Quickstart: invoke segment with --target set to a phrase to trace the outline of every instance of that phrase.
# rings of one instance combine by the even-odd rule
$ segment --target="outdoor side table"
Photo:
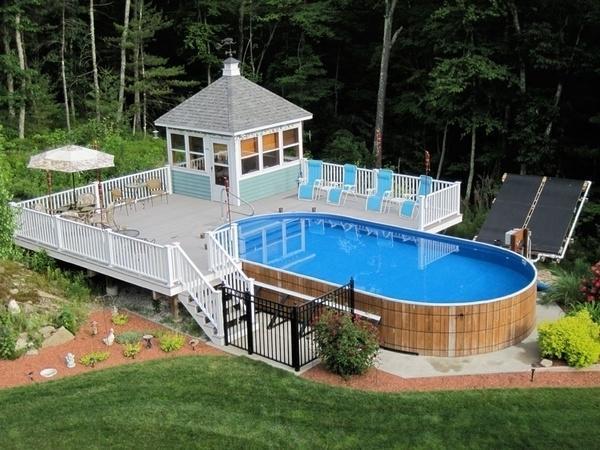
[[[152,338],[155,336],[147,334],[149,335],[144,335],[142,338],[146,347],[148,349],[152,347]]]

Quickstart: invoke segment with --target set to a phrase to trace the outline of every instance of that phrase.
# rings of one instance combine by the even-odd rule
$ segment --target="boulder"
[[[74,335],[65,328],[61,326],[56,332],[49,337],[44,340],[42,344],[42,348],[50,347],[60,345],[64,343],[72,341],[74,339]]]
[[[548,367],[552,367],[553,363],[552,360],[548,359],[542,359],[540,362],[540,366],[548,368]]]
[[[35,291],[37,295],[40,299],[60,300],[62,300],[61,298],[55,295],[49,293],[45,291],[39,289]]]
[[[27,356],[34,356],[39,354],[39,353],[38,349],[34,348],[30,348],[26,353]]]
[[[16,288],[11,288],[9,291],[9,292],[11,295],[15,295],[19,293],[19,290]]]
[[[17,314],[20,313],[21,310],[19,304],[13,299],[11,299],[8,303],[7,307],[9,312],[13,314]]]
[[[48,325],[47,326],[41,327],[39,331],[43,338],[46,339],[56,332],[56,328],[52,326]]]
[[[20,333],[15,345],[15,352],[19,352],[29,347],[29,342],[28,335],[25,331],[24,333]]]

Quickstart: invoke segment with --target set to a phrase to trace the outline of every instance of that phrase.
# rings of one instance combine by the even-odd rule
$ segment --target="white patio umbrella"
[[[52,191],[52,184],[51,171],[63,172],[72,174],[73,194],[73,199],[75,202],[75,181],[74,176],[75,172],[85,171],[94,169],[98,169],[98,177],[100,177],[100,168],[114,167],[114,156],[100,151],[76,145],[68,145],[59,148],[48,150],[39,154],[32,156],[28,164],[28,168],[42,169],[47,171],[48,187],[49,195]],[[100,191],[101,203],[102,201],[102,194]]]

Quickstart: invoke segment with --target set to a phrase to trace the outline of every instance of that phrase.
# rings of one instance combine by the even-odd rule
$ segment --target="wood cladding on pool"
[[[514,295],[480,304],[461,306],[416,304],[390,300],[360,292],[355,292],[355,308],[381,316],[379,327],[381,347],[393,350],[432,356],[465,356],[496,351],[519,343],[533,331],[535,325],[536,285],[533,281],[525,290]],[[315,297],[330,291],[337,286],[255,264],[244,262],[243,269],[247,275],[259,281]]]

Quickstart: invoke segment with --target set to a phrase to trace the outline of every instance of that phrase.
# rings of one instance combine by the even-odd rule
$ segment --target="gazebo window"
[[[292,128],[294,129],[284,130],[283,133],[283,154],[284,162],[287,162],[297,160],[299,157],[299,137],[298,128]]]
[[[202,137],[190,136],[188,142],[189,146],[190,160],[189,168],[203,171],[206,170],[205,164],[204,153],[204,143]]]
[[[254,137],[253,138],[245,139],[241,141],[241,151],[242,175],[259,169],[259,157],[258,142],[258,138]]]
[[[170,136],[171,146],[172,162],[174,166],[178,166],[185,167],[186,163],[185,137],[184,135],[171,133]]]
[[[262,136],[263,149],[263,153],[262,157],[263,161],[263,168],[271,167],[279,165],[280,163],[279,133],[275,133],[267,134]]]

